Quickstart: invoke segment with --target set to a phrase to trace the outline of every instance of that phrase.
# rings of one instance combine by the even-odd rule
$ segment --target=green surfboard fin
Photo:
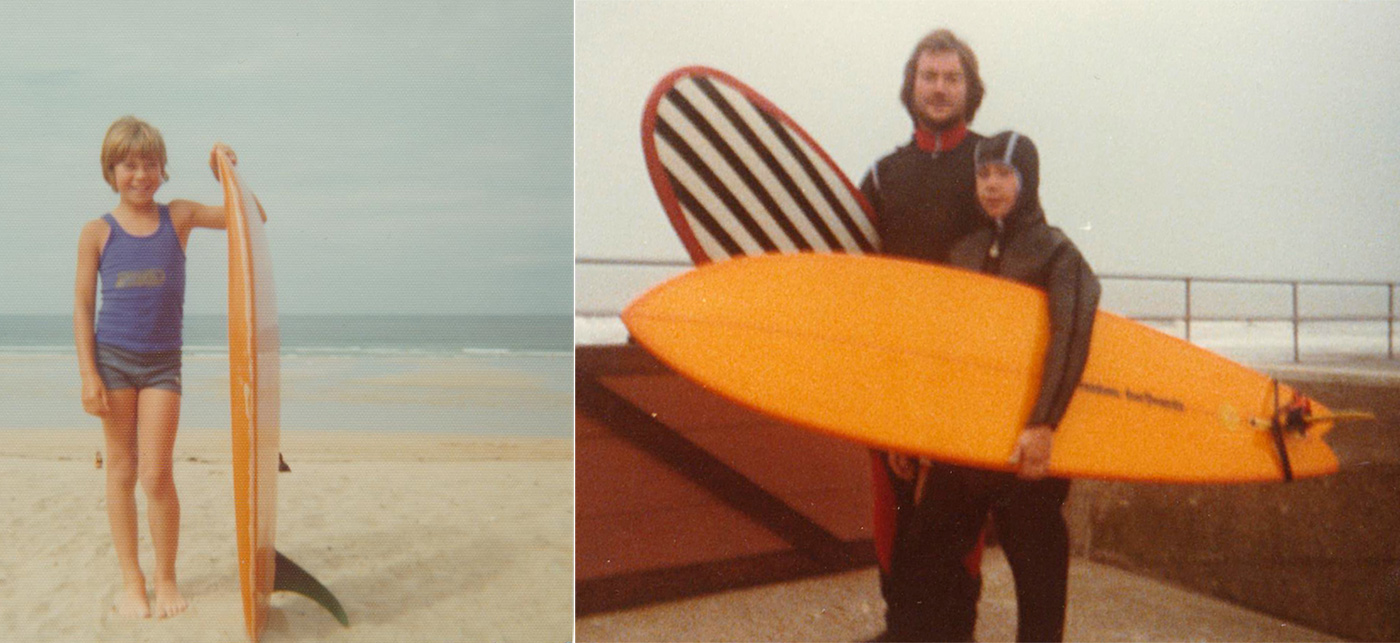
[[[337,598],[320,582],[303,569],[280,552],[276,552],[274,591],[287,591],[299,594],[312,600],[327,610],[344,626],[349,627],[349,618]]]

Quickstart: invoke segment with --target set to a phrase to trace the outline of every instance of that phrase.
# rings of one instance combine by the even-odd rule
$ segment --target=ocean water
[[[422,431],[521,437],[568,437],[572,435],[573,370],[572,323],[569,317],[381,316],[292,316],[281,317],[281,424],[284,430]],[[0,428],[40,428],[100,430],[100,420],[82,412],[80,401],[81,390],[69,316],[0,316]],[[230,425],[226,326],[224,317],[191,315],[186,318],[181,427],[226,428]]]
[[[1400,327],[1393,329],[1384,321],[1359,322],[1305,322],[1300,325],[1296,338],[1297,359],[1299,364],[1334,363],[1340,361],[1400,361]],[[1238,362],[1257,367],[1295,361],[1295,340],[1293,324],[1286,322],[1221,321],[1193,322],[1190,339],[1192,343]],[[581,315],[574,320],[575,341],[580,346],[625,344],[629,337],[627,329],[617,317],[602,315]],[[1156,330],[1181,339],[1187,339],[1185,324],[1179,321],[1145,323]]]
[[[283,354],[440,354],[569,352],[572,345],[572,322],[569,316],[371,315],[281,315],[279,319]],[[64,353],[73,351],[72,317],[66,315],[0,315],[0,353]],[[219,354],[227,351],[227,320],[223,315],[192,315],[186,315],[183,333],[186,354]]]

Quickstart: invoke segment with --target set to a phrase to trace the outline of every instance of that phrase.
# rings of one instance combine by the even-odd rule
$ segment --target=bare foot
[[[157,618],[167,618],[175,616],[185,611],[188,607],[188,603],[182,596],[173,581],[166,583],[157,583],[155,593],[155,608],[154,613]]]
[[[140,587],[131,586],[125,588],[113,608],[119,615],[128,618],[148,618],[152,616],[144,585]]]

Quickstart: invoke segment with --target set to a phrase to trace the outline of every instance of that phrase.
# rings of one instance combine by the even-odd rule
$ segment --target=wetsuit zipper
[[[990,274],[999,274],[1001,262],[1002,247],[1004,242],[1005,226],[999,221],[994,222],[995,228],[992,241],[987,254],[984,260],[982,272]]]

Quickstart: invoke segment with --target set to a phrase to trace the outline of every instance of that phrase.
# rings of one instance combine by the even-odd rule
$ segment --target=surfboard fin
[[[324,585],[303,569],[280,552],[276,552],[274,591],[287,591],[299,594],[312,600],[327,610],[345,627],[349,627],[348,616],[338,600]]]
[[[1331,423],[1336,424],[1359,421],[1373,421],[1377,418],[1373,412],[1358,410],[1339,410],[1328,414],[1320,415],[1310,415],[1301,419],[1302,423],[1308,427],[1323,423]],[[1261,429],[1270,429],[1271,421],[1258,417],[1250,419],[1250,426]]]
[[[1338,423],[1360,421],[1372,421],[1376,420],[1375,414],[1369,411],[1357,410],[1338,410],[1326,415],[1316,415],[1308,417],[1306,421],[1309,425],[1326,422]]]
[[[1304,436],[1313,425],[1329,422],[1336,423],[1354,421],[1375,420],[1375,414],[1365,411],[1336,411],[1326,414],[1314,414],[1311,399],[1305,396],[1297,395],[1286,405],[1281,402],[1279,381],[1274,380],[1274,412],[1269,419],[1255,417],[1249,419],[1249,426],[1270,431],[1278,455],[1284,482],[1290,482],[1295,480],[1285,442],[1285,432],[1291,432]]]

